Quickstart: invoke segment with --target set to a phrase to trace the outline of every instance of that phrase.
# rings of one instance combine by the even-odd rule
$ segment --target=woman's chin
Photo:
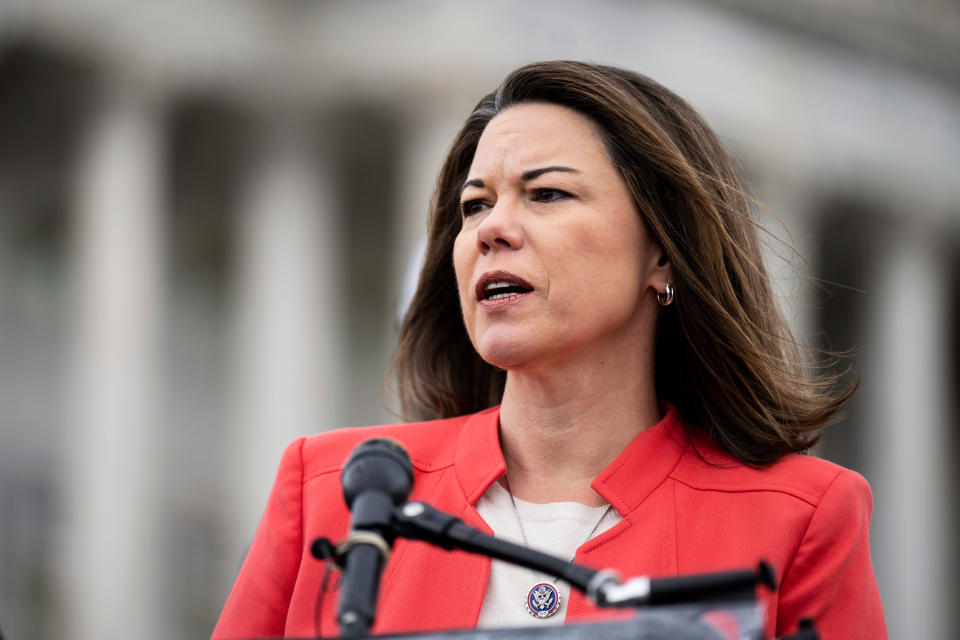
[[[518,368],[531,360],[536,354],[536,350],[531,344],[524,342],[497,340],[499,341],[488,341],[484,344],[478,345],[478,353],[484,361],[494,366],[507,370]]]

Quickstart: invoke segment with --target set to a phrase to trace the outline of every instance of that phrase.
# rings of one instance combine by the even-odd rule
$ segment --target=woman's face
[[[540,367],[579,355],[603,360],[605,354],[652,345],[656,314],[655,287],[663,291],[669,267],[658,264],[661,254],[636,213],[628,188],[611,161],[592,121],[567,107],[545,104],[522,104],[493,117],[480,138],[461,198],[462,228],[455,241],[453,256],[465,325],[474,347],[486,362],[511,370]]]

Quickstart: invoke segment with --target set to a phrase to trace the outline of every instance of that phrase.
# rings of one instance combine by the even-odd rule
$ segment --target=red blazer
[[[790,454],[763,471],[745,467],[704,437],[689,438],[673,410],[657,425],[642,432],[591,485],[623,518],[622,522],[578,548],[575,561],[597,568],[614,568],[624,577],[643,575],[661,576],[752,567],[762,558],[773,564],[781,586],[766,599],[768,636],[791,634],[802,617],[813,617],[824,639],[886,639],[886,630],[869,551],[868,530],[873,498],[862,476],[819,458]],[[498,439],[499,407],[473,415],[423,423],[338,430],[296,440],[286,450],[267,506],[252,545],[213,634],[214,638],[337,635],[335,591],[324,596],[317,626],[317,597],[325,567],[310,555],[310,544],[319,535],[338,541],[346,535],[350,519],[341,494],[340,475],[344,461],[359,443],[374,436],[397,439],[409,452],[416,475],[411,500],[424,500],[490,533],[474,507],[483,492],[506,471]],[[490,560],[462,552],[447,552],[420,542],[398,540],[383,576],[374,633],[470,628],[476,625],[489,574]],[[581,594],[570,594],[567,622],[599,613]]]

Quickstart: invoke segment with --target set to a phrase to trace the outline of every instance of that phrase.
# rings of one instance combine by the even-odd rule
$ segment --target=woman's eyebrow
[[[574,168],[562,166],[550,166],[548,167],[534,169],[524,172],[521,176],[522,181],[526,182],[534,179],[548,172],[557,172],[580,173],[580,171]]]
[[[484,188],[484,182],[479,179],[474,179],[465,182],[461,189],[461,194],[467,187],[471,187]]]
[[[550,166],[526,171],[521,176],[521,181],[526,182],[534,179],[546,173],[551,172],[581,173],[577,168],[563,166]],[[473,179],[465,182],[461,189],[461,193],[468,187],[484,188],[485,185],[482,179]]]

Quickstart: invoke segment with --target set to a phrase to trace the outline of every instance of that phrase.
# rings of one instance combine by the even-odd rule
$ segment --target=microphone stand
[[[466,524],[460,519],[421,502],[409,502],[396,507],[392,512],[390,538],[399,537],[427,542],[447,550],[461,550],[488,556],[559,578],[584,593],[600,606],[617,608],[689,603],[709,601],[724,602],[754,600],[757,584],[776,589],[776,582],[772,568],[762,560],[755,570],[746,570],[688,575],[666,578],[635,577],[622,584],[616,572],[609,570],[597,570],[488,535]],[[332,558],[340,565],[342,557],[328,540],[319,537],[312,545],[313,556],[324,560]],[[363,637],[372,622],[376,597],[374,593],[365,628],[342,629],[345,637]],[[797,635],[783,640],[817,640],[818,636],[810,621],[804,621]]]
[[[423,502],[411,502],[397,507],[393,514],[394,531],[397,536],[428,542],[448,550],[457,549],[485,555],[554,576],[567,582],[584,593],[600,606],[618,608],[689,602],[719,598],[730,599],[753,598],[756,586],[761,583],[772,589],[776,587],[773,569],[765,562],[761,561],[756,569],[693,575],[656,579],[638,576],[621,585],[617,573],[609,570],[596,570],[544,553],[490,536],[463,523],[460,519],[438,510]]]

